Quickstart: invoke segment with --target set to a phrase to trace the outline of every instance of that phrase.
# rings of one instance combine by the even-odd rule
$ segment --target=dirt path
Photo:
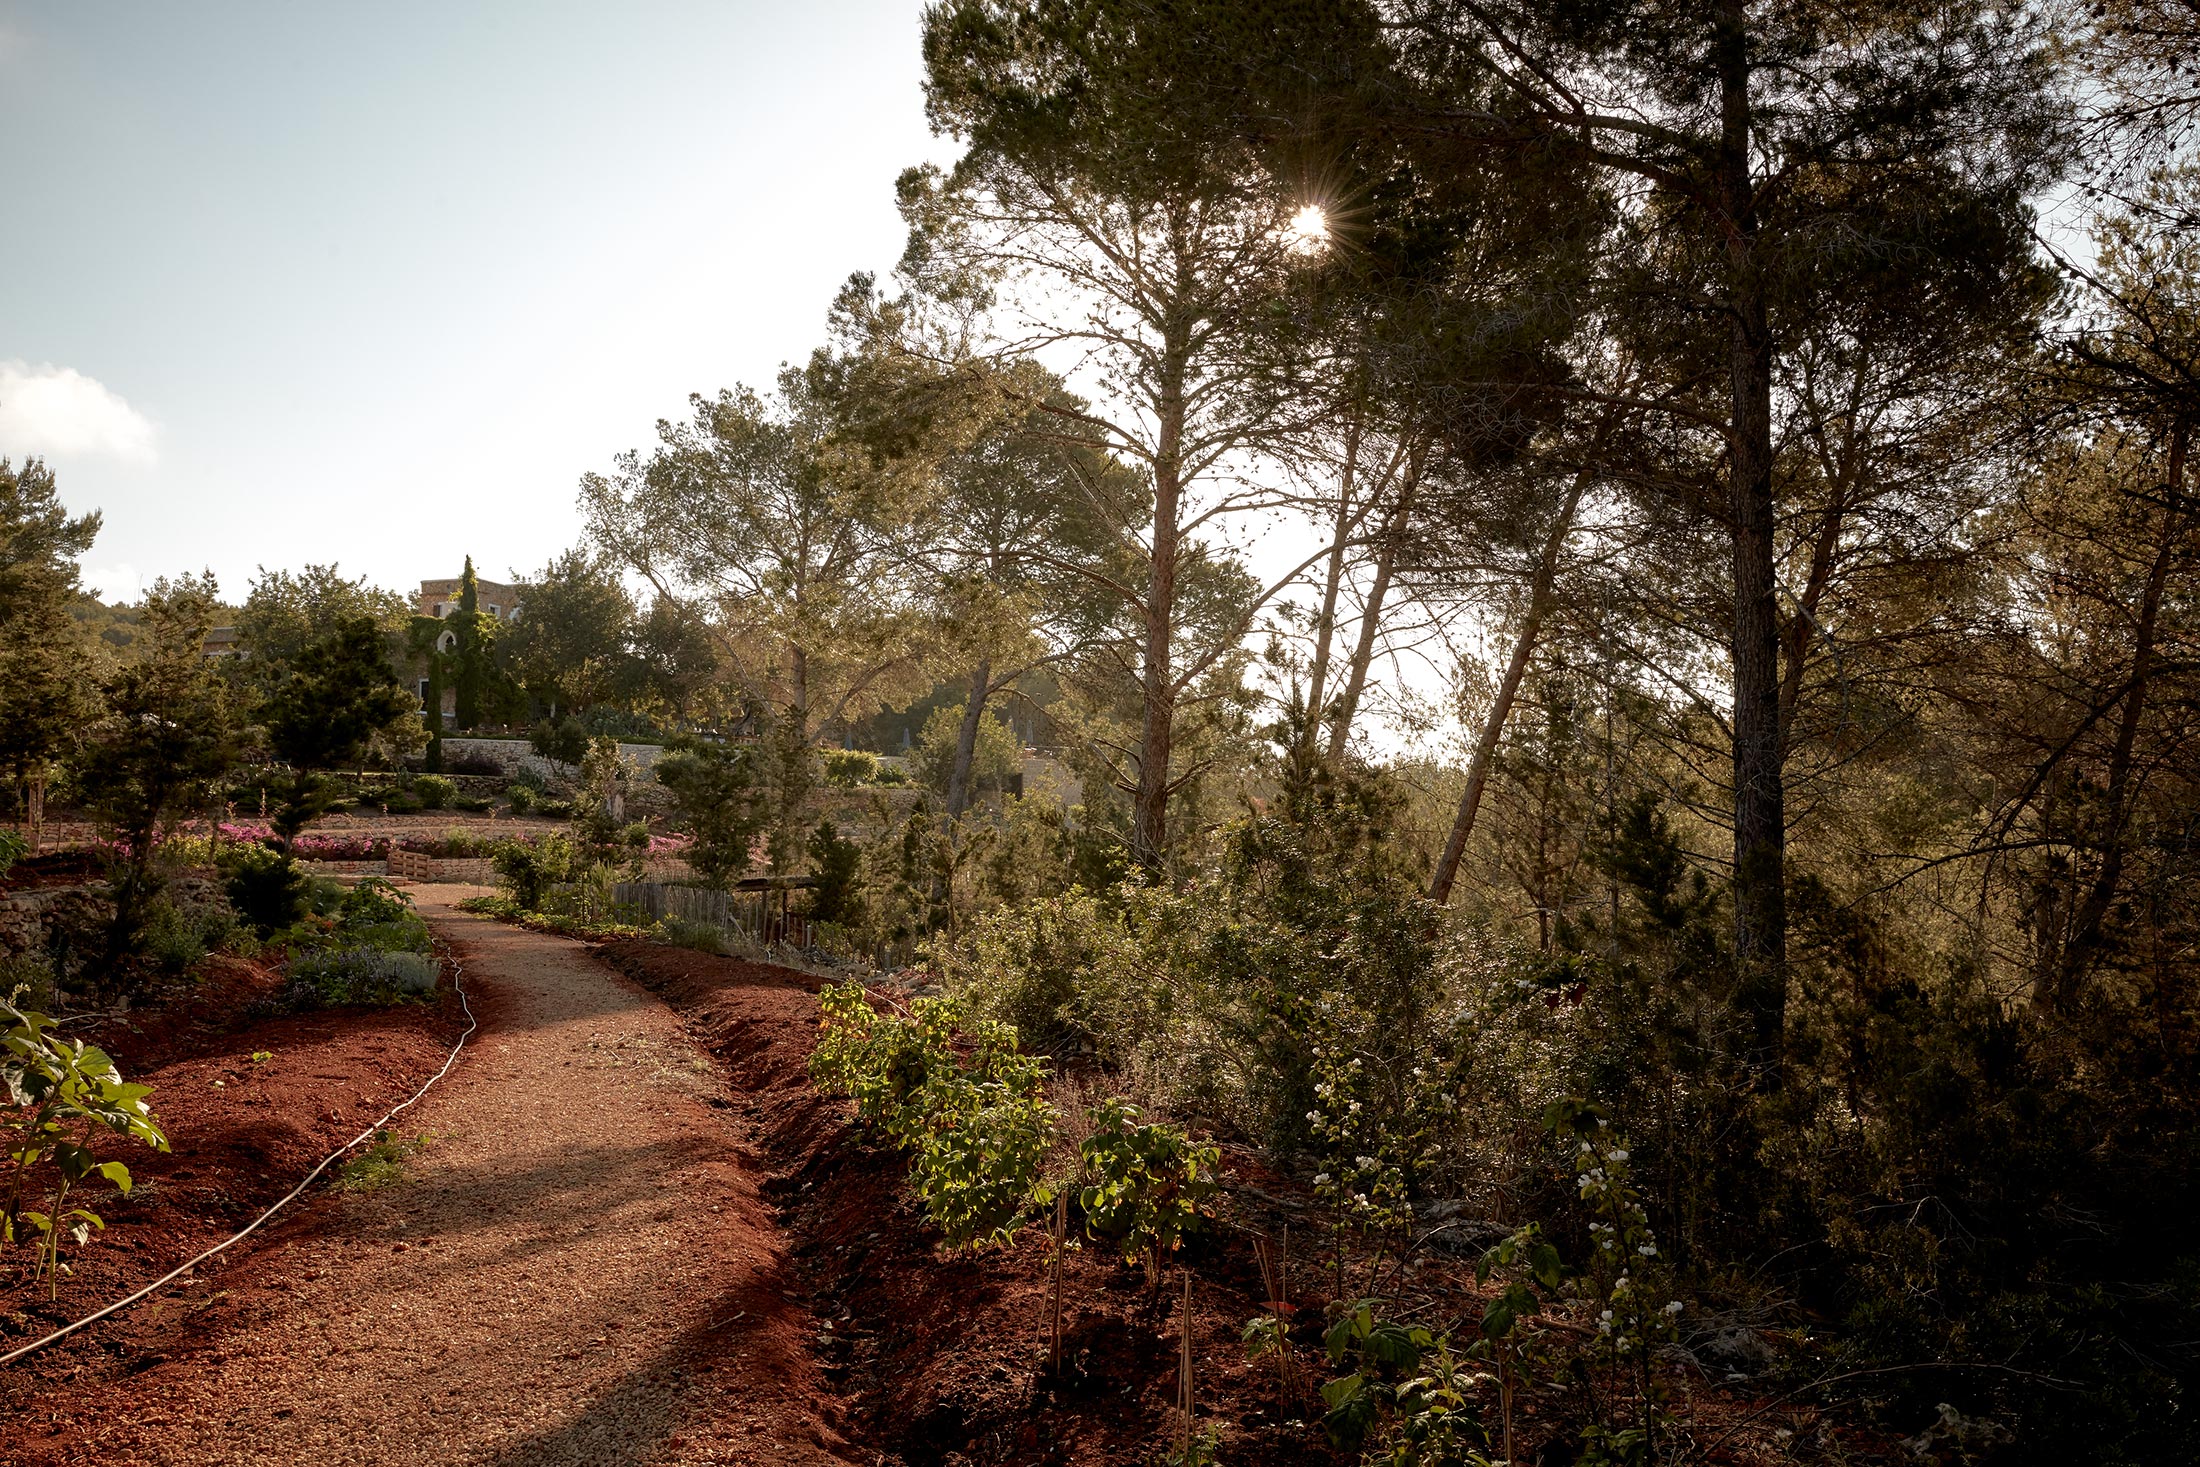
[[[424,915],[459,948],[483,1026],[455,1073],[404,1118],[403,1134],[432,1138],[407,1164],[409,1181],[326,1205],[219,1277],[220,1296],[186,1288],[160,1306],[181,1316],[169,1356],[129,1379],[56,1393],[54,1414],[27,1413],[0,1452],[4,1462],[502,1464],[816,1463],[849,1461],[827,1419],[837,1416],[808,1351],[817,1323],[793,1301],[782,1238],[740,1159],[714,1071],[668,1009],[565,941],[452,912],[462,888],[414,887]]]

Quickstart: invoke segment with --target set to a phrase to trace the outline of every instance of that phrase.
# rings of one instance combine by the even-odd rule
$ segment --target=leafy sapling
[[[1079,1148],[1080,1172],[1087,1179],[1078,1196],[1088,1235],[1115,1240],[1126,1263],[1144,1262],[1149,1283],[1158,1284],[1164,1255],[1180,1249],[1184,1235],[1197,1231],[1218,1186],[1215,1176],[1221,1154],[1215,1145],[1195,1142],[1180,1128],[1162,1123],[1138,1124],[1139,1110],[1120,1098],[1109,1098],[1091,1112],[1095,1130]]]
[[[0,1242],[15,1242],[29,1233],[39,1249],[33,1279],[46,1278],[50,1298],[56,1297],[64,1240],[80,1246],[105,1223],[95,1212],[69,1201],[74,1190],[98,1178],[126,1195],[133,1184],[125,1163],[99,1158],[91,1145],[104,1129],[165,1152],[169,1142],[149,1106],[150,1087],[124,1082],[113,1061],[101,1049],[60,1035],[48,1015],[17,1007],[12,999],[0,1006],[0,1094],[10,1106],[3,1120],[7,1160],[13,1164],[5,1207],[0,1213]],[[42,1207],[25,1207],[25,1194],[47,1189],[34,1174],[50,1160],[56,1175]]]

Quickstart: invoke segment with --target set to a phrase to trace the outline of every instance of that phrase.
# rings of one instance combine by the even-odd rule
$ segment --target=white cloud
[[[100,382],[71,368],[42,364],[34,367],[19,359],[0,361],[0,455],[67,457],[103,456],[147,464],[155,458],[154,424]]]

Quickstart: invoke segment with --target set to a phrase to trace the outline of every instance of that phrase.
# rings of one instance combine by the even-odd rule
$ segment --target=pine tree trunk
[[[1733,685],[1735,1000],[1752,1030],[1752,1057],[1770,1084],[1781,1052],[1786,994],[1784,871],[1785,816],[1779,709],[1780,680],[1771,409],[1773,354],[1765,287],[1755,255],[1755,193],[1749,153],[1752,121],[1746,12],[1738,0],[1722,0],[1717,39],[1721,77],[1722,131],[1719,164],[1727,253],[1731,414],[1728,448],[1733,588],[1731,656]]]
[[[1309,669],[1305,708],[1306,728],[1304,738],[1310,744],[1323,716],[1336,621],[1336,610],[1342,584],[1360,440],[1360,426],[1356,417],[1349,427],[1332,534],[1325,569],[1322,601],[1315,628],[1314,645]]]
[[[1164,867],[1168,849],[1167,810],[1170,795],[1176,692],[1173,664],[1174,605],[1182,507],[1181,452],[1185,418],[1184,379],[1188,347],[1182,332],[1174,332],[1166,351],[1157,405],[1158,427],[1153,479],[1155,493],[1141,682],[1142,722],[1136,785],[1133,791],[1132,855],[1147,871],[1158,872]]]
[[[990,659],[981,658],[972,672],[970,690],[959,729],[954,757],[950,771],[947,794],[947,813],[950,820],[957,819],[966,811],[970,803],[975,750],[990,690]]]
[[[2182,485],[2190,426],[2181,420],[2173,428],[2170,440],[2166,499],[2161,539],[2143,591],[2136,626],[2131,673],[2111,757],[2104,796],[2106,818],[2099,869],[2072,918],[2071,936],[2056,967],[2052,992],[2044,995],[2050,1007],[2067,1006],[2104,945],[2104,921],[2120,887],[2131,811],[2134,752],[2155,665],[2159,615],[2175,550],[2183,534]]]
[[[1478,734],[1450,836],[1430,882],[1429,898],[1439,905],[1448,904],[1476,818],[1494,756],[1553,598],[1556,574],[1590,471],[1585,468],[1576,475],[1543,546],[1530,589],[1529,601],[1508,664]],[[1589,453],[1595,460],[1616,420],[1617,409],[1608,411]]]
[[[1382,612],[1393,577],[1397,555],[1411,511],[1417,488],[1420,460],[1417,452],[1400,487],[1399,497],[1380,532],[1381,546],[1344,685],[1331,715],[1332,723],[1326,758],[1333,766],[1343,758],[1356,712],[1367,681],[1380,628]]]

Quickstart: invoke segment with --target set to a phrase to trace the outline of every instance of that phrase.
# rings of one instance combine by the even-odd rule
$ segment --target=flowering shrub
[[[1309,1042],[1314,1107],[1305,1118],[1321,1167],[1315,1178],[1315,1192],[1335,1208],[1341,1221],[1364,1230],[1385,1230],[1411,1223],[1409,1192],[1427,1162],[1439,1110],[1448,1098],[1418,1054],[1399,1055],[1372,1030],[1382,1027],[1376,1017],[1342,995],[1328,994],[1312,1003]]]
[[[1631,1376],[1641,1411],[1635,1426],[1600,1431],[1583,1462],[1654,1460],[1658,1438],[1670,1424],[1665,1408],[1668,1391],[1654,1367],[1657,1349],[1675,1339],[1682,1306],[1666,1286],[1666,1269],[1640,1193],[1633,1185],[1628,1142],[1611,1131],[1602,1107],[1568,1096],[1549,1105],[1543,1123],[1557,1139],[1570,1145],[1578,1195],[1592,1215],[1588,1227],[1594,1244],[1581,1286],[1598,1308],[1598,1350],[1614,1368]]]

